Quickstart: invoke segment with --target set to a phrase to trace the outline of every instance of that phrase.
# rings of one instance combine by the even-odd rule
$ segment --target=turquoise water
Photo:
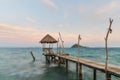
[[[42,49],[40,48],[0,48],[0,80],[77,80],[76,72],[75,67],[75,63],[73,63],[69,62],[69,71],[67,74],[65,71],[65,67],[63,66],[59,66],[54,64],[48,65],[45,64],[45,59],[43,55],[42,54]],[[81,48],[80,53],[80,57],[87,59],[88,59],[100,62],[105,62],[105,49],[103,48]],[[110,48],[109,51],[109,64],[115,65],[120,67],[120,48]],[[92,80],[93,78],[92,76],[93,70],[87,67],[83,66],[83,79],[86,80]],[[77,56],[77,48],[65,48],[65,52],[68,53],[73,56]],[[97,80],[105,80],[105,74],[99,71],[97,71]],[[34,62],[33,63],[32,58],[30,54],[30,50],[31,51],[33,52],[35,57],[36,57],[36,61]],[[112,75],[112,80],[120,80],[120,78],[113,76]],[[57,50],[55,49],[54,49],[55,51]]]

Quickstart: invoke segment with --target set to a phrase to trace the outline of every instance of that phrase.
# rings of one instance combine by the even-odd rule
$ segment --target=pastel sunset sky
[[[112,26],[113,33],[109,35],[109,46],[113,47],[117,47],[120,46],[120,0],[0,0],[0,47],[36,47],[40,46],[39,42],[46,34],[50,34],[51,35],[56,39],[58,39],[58,32],[60,32],[65,43],[63,44],[67,47],[71,46],[72,44],[77,43],[78,35],[80,34],[82,38],[81,43],[82,45],[94,47],[104,47],[104,38],[106,34],[107,30],[109,26],[109,18],[111,18],[114,20]]]

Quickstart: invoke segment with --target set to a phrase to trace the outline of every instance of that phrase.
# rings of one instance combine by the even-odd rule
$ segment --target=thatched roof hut
[[[59,42],[50,35],[48,33],[46,36],[41,39],[40,43],[44,45],[42,47],[43,51],[44,54],[49,54],[54,53],[52,49],[53,45],[53,43],[55,43]],[[47,42],[47,46],[46,44]]]
[[[45,37],[44,36],[40,42],[41,43],[55,43],[59,42],[50,35],[48,33]]]

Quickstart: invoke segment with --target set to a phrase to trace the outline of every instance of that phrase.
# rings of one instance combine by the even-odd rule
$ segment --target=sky
[[[77,43],[78,37],[79,33],[80,34],[82,39],[80,43],[82,45],[92,47],[104,47],[105,40],[104,39],[106,35],[109,25],[109,18],[113,19],[112,30],[112,34],[109,35],[108,44],[111,47],[119,47],[120,45],[120,5],[120,0],[0,0],[0,47],[38,47],[42,45],[38,42],[47,34],[49,34],[52,36],[56,39],[58,39],[59,35],[58,33],[60,32],[64,41],[64,45],[65,47],[69,47],[75,43]]]

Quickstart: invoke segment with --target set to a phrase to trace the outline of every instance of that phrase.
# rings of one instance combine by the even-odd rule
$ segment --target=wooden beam
[[[51,60],[50,61],[50,56],[48,56],[48,64],[50,64]]]
[[[66,58],[66,72],[68,72],[68,60]]]
[[[113,19],[110,18],[109,20],[110,22],[109,26],[105,39],[105,43],[106,55],[105,70],[106,74],[106,80],[107,80],[107,76],[108,70],[107,72],[108,62],[108,38],[110,33],[112,33],[111,24],[112,26]]]
[[[54,65],[56,62],[56,56],[54,56]]]
[[[76,62],[76,72],[78,75],[78,62]]]
[[[58,58],[58,66],[60,66],[61,62],[61,58],[59,56]]]
[[[50,64],[50,56],[45,55],[46,59],[46,64]]]
[[[93,80],[97,80],[96,77],[96,69],[93,69]]]
[[[79,72],[79,76],[80,80],[82,80],[82,64],[79,64],[79,69],[80,67]]]
[[[108,71],[106,75],[106,80],[111,80],[111,75]]]
[[[46,61],[46,65],[48,63],[47,56],[45,56]]]

